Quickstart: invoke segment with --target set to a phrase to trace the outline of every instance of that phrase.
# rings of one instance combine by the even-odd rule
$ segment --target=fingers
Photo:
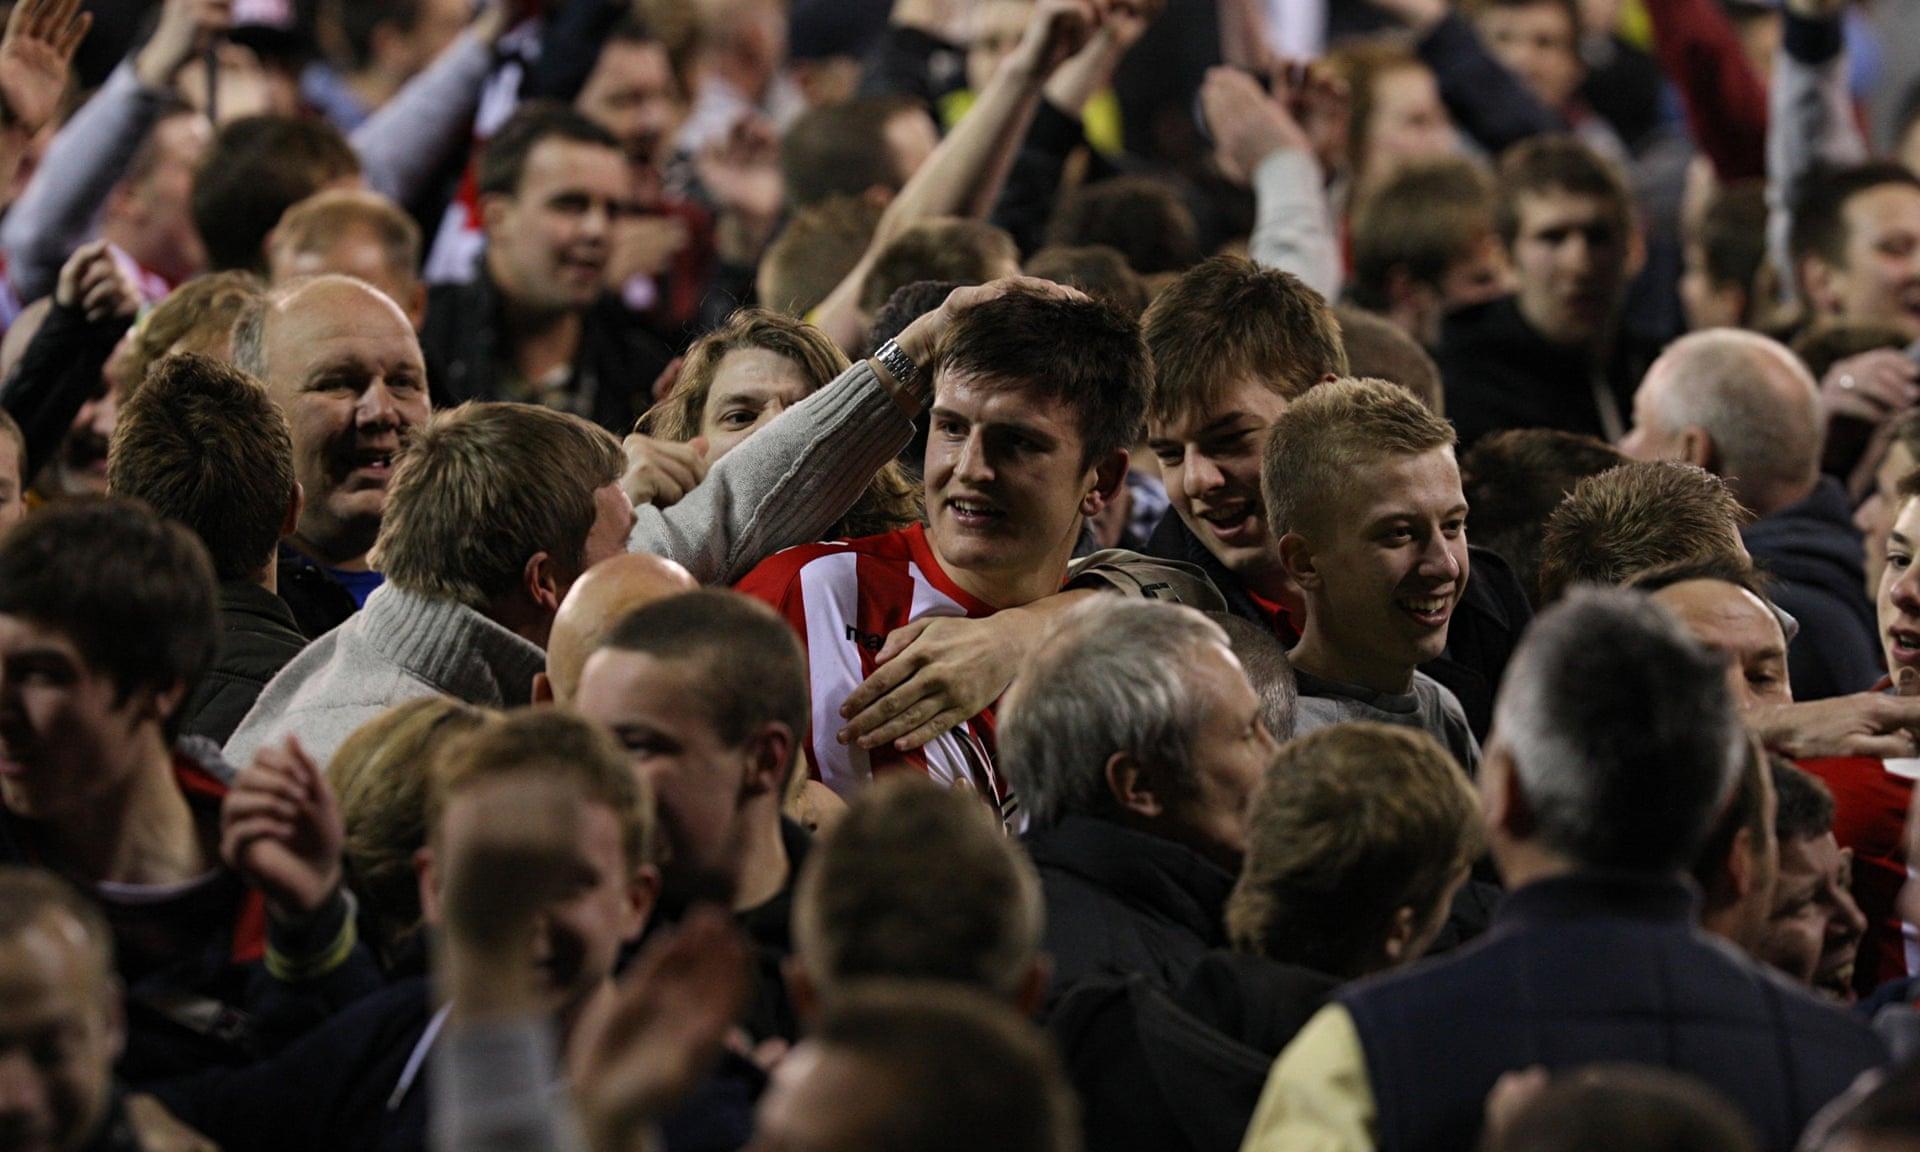
[[[930,695],[921,699],[892,720],[860,739],[861,747],[868,750],[892,744],[897,751],[909,751],[922,746],[966,718],[954,709],[945,706],[940,698]]]
[[[879,668],[861,684],[842,707],[841,712],[848,722],[837,735],[838,742],[845,744],[862,739],[869,732],[891,720],[927,694],[927,685],[910,683],[918,667],[907,661],[897,661]]]
[[[1913,758],[1916,754],[1916,742],[1909,733],[1901,732],[1882,736],[1860,736],[1846,742],[1845,754],[1864,758],[1893,759]]]

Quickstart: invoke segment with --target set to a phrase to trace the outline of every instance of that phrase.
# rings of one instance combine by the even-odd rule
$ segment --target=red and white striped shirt
[[[961,589],[942,569],[919,524],[895,532],[843,542],[804,545],[785,550],[759,564],[736,588],[775,607],[799,634],[809,660],[813,730],[809,738],[813,775],[849,799],[873,777],[894,771],[917,770],[946,785],[974,789],[1011,825],[1015,815],[1011,790],[996,764],[992,707],[913,752],[900,753],[888,746],[869,751],[837,743],[841,705],[878,666],[876,658],[890,632],[912,621],[932,617],[984,618],[995,610]]]

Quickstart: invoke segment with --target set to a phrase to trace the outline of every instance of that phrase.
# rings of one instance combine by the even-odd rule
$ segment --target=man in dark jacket
[[[1808,702],[1868,690],[1882,675],[1877,622],[1865,589],[1863,544],[1840,484],[1820,474],[1824,420],[1817,387],[1802,363],[1786,348],[1758,334],[1712,329],[1677,340],[1650,369],[1635,400],[1632,431],[1620,442],[1622,450],[1639,459],[1682,459],[1722,476],[1739,502],[1758,517],[1741,534],[1755,561],[1779,580],[1772,597],[1802,625],[1787,650],[1795,699]]]
[[[1812,1116],[1864,1071],[1886,1061],[1885,1046],[1864,1024],[1827,1006],[1702,932],[1696,895],[1681,878],[1729,799],[1742,759],[1742,732],[1721,659],[1692,641],[1671,616],[1635,592],[1578,592],[1537,620],[1510,667],[1479,783],[1492,851],[1511,893],[1483,942],[1445,961],[1347,989],[1305,1027],[1276,1063],[1243,1147],[1249,1152],[1289,1149],[1459,1149],[1478,1143],[1488,1095],[1502,1074],[1535,1065],[1554,1071],[1600,1062],[1645,1063],[1688,1073],[1726,1094],[1771,1148],[1792,1147]]]
[[[469,400],[510,400],[540,403],[589,418],[619,436],[631,431],[635,419],[651,402],[651,386],[672,355],[604,286],[619,221],[631,208],[630,174],[616,139],[598,124],[562,106],[535,102],[522,108],[490,138],[478,170],[481,218],[488,245],[473,282],[432,288],[421,341],[436,406],[444,408]]]
[[[1261,718],[1262,706],[1219,628],[1190,609],[1150,601],[1086,604],[1052,632],[1015,682],[999,731],[1000,744],[1020,807],[1030,818],[1027,846],[1040,872],[1046,907],[1045,949],[1054,958],[1056,995],[1088,976],[1139,973],[1163,989],[1178,986],[1208,949],[1224,945],[1223,908],[1247,844],[1246,804],[1277,746]]]
[[[258,383],[218,360],[184,353],[161,361],[121,410],[112,445],[109,485],[116,494],[141,499],[162,515],[189,527],[206,547],[219,579],[220,648],[213,664],[182,710],[181,731],[223,745],[269,680],[307,644],[286,604],[277,596],[277,540],[298,520],[299,496],[294,477],[293,448],[286,420]]]

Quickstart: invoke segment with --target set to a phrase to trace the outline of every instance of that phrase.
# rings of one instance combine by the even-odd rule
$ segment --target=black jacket
[[[1505,560],[1489,550],[1470,546],[1470,579],[1449,627],[1448,645],[1440,657],[1419,669],[1452,691],[1460,701],[1476,738],[1484,744],[1490,732],[1494,694],[1511,654],[1533,613],[1520,583]],[[1247,594],[1237,578],[1188,529],[1175,511],[1169,509],[1146,545],[1146,553],[1159,558],[1183,561],[1201,567],[1224,597],[1231,613],[1266,627],[1269,619]]]
[[[260,586],[244,581],[226,581],[220,585],[220,648],[213,666],[196,688],[183,711],[182,734],[204,737],[223,745],[253,705],[261,690],[307,643],[286,603]]]
[[[1140,974],[1161,989],[1180,987],[1207,950],[1224,946],[1223,908],[1236,877],[1183,846],[1091,817],[1070,814],[1056,825],[1030,834],[1025,842],[1040,874],[1046,912],[1043,948],[1054,959],[1053,1002],[1089,976]]]
[[[1601,405],[1609,406],[1621,429],[1625,428],[1646,355],[1623,340],[1622,351],[1598,371],[1587,348],[1551,344],[1524,320],[1514,297],[1509,296],[1454,311],[1443,320],[1442,336],[1433,354],[1443,377],[1447,414],[1457,430],[1463,452],[1488,433],[1511,428],[1548,428],[1612,439]]]
[[[421,342],[435,408],[447,408],[469,400],[492,401],[526,399],[513,393],[506,376],[509,359],[498,291],[486,273],[484,259],[478,275],[470,283],[438,285],[431,289]],[[604,293],[587,313],[567,390],[577,405],[575,410],[620,437],[630,432],[637,417],[650,406],[652,385],[672,357],[667,346],[640,325],[617,297]]]
[[[279,551],[279,595],[289,608],[299,631],[309,640],[316,639],[347,621],[358,609],[352,593],[312,560],[283,542]]]
[[[1502,1073],[1538,1065],[1552,1072],[1602,1061],[1666,1066],[1695,1076],[1722,1093],[1750,1120],[1766,1148],[1787,1152],[1815,1112],[1847,1088],[1858,1073],[1886,1062],[1886,1048],[1864,1023],[1820,1001],[1697,928],[1695,899],[1679,880],[1589,873],[1538,881],[1510,894],[1486,937],[1452,957],[1351,987],[1338,995],[1357,1028],[1377,1109],[1378,1147],[1384,1152],[1463,1150],[1476,1146],[1487,1096]]]
[[[1789,648],[1789,668],[1795,700],[1815,700],[1869,690],[1882,676],[1880,641],[1875,609],[1865,590],[1863,539],[1852,523],[1850,506],[1838,481],[1824,475],[1807,499],[1748,525],[1742,533],[1748,550],[1761,567],[1775,577],[1772,598],[1802,625]]]
[[[1236,1152],[1256,1106],[1274,1059],[1311,1016],[1325,1004],[1338,985],[1334,978],[1306,969],[1227,952],[1213,952],[1200,959],[1184,988],[1169,994],[1141,976],[1089,978],[1064,997],[1048,1022],[1080,1100],[1087,1148],[1102,1152]]]

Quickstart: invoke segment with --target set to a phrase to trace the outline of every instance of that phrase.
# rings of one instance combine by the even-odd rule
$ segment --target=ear
[[[523,573],[523,591],[531,602],[549,614],[557,612],[563,593],[557,565],[549,553],[542,551],[534,553],[527,561]]]
[[[1533,833],[1534,821],[1525,797],[1520,788],[1510,751],[1496,739],[1487,749],[1480,764],[1479,779],[1483,815],[1489,834],[1512,839],[1522,839]]]
[[[1728,855],[1724,863],[1724,870],[1732,890],[1732,895],[1736,902],[1745,900],[1754,890],[1756,882],[1752,832],[1750,828],[1742,827],[1735,834],[1731,842]]]
[[[1035,955],[1032,966],[1023,978],[1014,996],[1014,1004],[1023,1014],[1032,1019],[1038,1019],[1045,1006],[1046,998],[1051,983],[1052,965],[1050,957],[1044,954]]]
[[[1278,543],[1279,552],[1283,567],[1287,575],[1302,591],[1319,590],[1324,582],[1317,569],[1312,542],[1300,533],[1290,531],[1282,535]]]
[[[439,883],[435,866],[435,855],[431,845],[418,848],[412,857],[416,875],[423,922],[430,926],[437,926],[441,920],[439,892]]]
[[[802,1032],[807,1031],[818,1016],[820,1000],[819,990],[805,968],[798,953],[791,953],[781,961],[781,972],[797,1019],[802,1026]]]
[[[165,688],[152,690],[147,702],[141,706],[151,719],[163,726],[173,717],[184,704],[187,694],[187,688],[184,681],[177,681]]]
[[[1430,285],[1415,279],[1406,265],[1396,265],[1388,270],[1384,287],[1385,311],[1391,315],[1422,315],[1439,308],[1439,292]]]
[[[653,864],[644,864],[635,872],[629,885],[626,898],[628,920],[621,937],[624,943],[632,943],[642,935],[657,901],[661,885],[661,874]]]
[[[1097,464],[1091,472],[1088,481],[1089,489],[1083,498],[1080,508],[1081,516],[1096,517],[1116,495],[1124,485],[1128,469],[1129,453],[1123,449],[1113,453]]]
[[[746,746],[747,764],[742,786],[742,799],[783,792],[794,754],[796,742],[792,730],[783,724],[768,723],[750,738]]]
[[[1406,958],[1419,927],[1417,914],[1413,907],[1404,905],[1395,910],[1382,946],[1382,954],[1388,967],[1398,966]]]
[[[428,300],[428,289],[422,281],[415,280],[406,300],[401,302],[405,314],[410,324],[418,332],[424,325]]]
[[[1837,311],[1836,298],[1839,292],[1835,283],[1839,271],[1818,255],[1810,255],[1801,261],[1798,271],[1804,296],[1816,316],[1829,316]]]
[[[513,196],[497,193],[482,195],[479,199],[482,231],[490,236],[496,234],[505,228],[515,202]]]
[[[1129,752],[1116,752],[1108,760],[1105,767],[1105,777],[1111,796],[1122,809],[1147,818],[1157,818],[1165,813],[1165,806],[1142,767]]]
[[[293,535],[297,530],[298,523],[305,506],[304,488],[296,481],[293,488],[291,499],[280,530],[280,536],[285,537]]]
[[[538,706],[553,706],[556,702],[552,683],[546,672],[542,670],[535,673],[531,687],[531,704]]]
[[[1698,426],[1689,426],[1681,431],[1681,451],[1683,460],[1712,473],[1717,463],[1717,451],[1710,434],[1706,429]]]

